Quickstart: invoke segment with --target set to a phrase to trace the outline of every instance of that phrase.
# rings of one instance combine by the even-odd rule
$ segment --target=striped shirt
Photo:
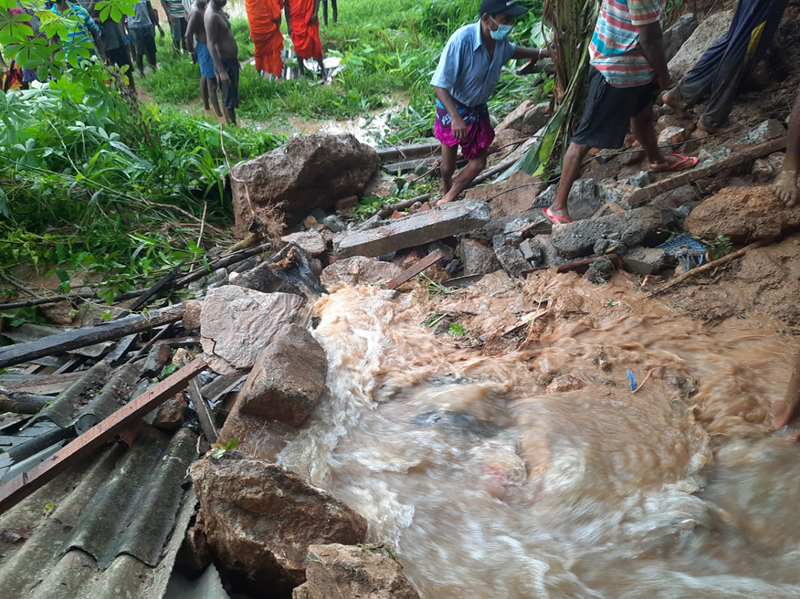
[[[171,16],[176,17],[186,17],[186,11],[184,6],[182,0],[162,0],[167,7]]]
[[[639,43],[638,27],[661,21],[666,0],[603,0],[601,9],[590,45],[591,64],[601,73],[610,84],[619,87],[641,86],[649,83],[656,78],[656,73],[642,52]]]
[[[68,35],[67,40],[62,40],[64,48],[67,49],[67,56],[69,56],[71,47],[77,45],[83,45],[84,43],[92,41],[91,34],[93,32],[101,34],[100,28],[94,21],[87,10],[80,6],[75,4],[69,4],[69,8],[63,13],[63,16],[69,18],[72,22],[67,23]],[[56,5],[52,5],[51,12],[62,17],[62,13],[58,11]]]

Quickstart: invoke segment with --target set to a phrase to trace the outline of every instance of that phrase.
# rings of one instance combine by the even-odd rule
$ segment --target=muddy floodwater
[[[571,275],[543,275],[523,283],[496,273],[465,291],[433,295],[422,289],[400,295],[370,287],[340,289],[317,302],[315,335],[329,356],[328,394],[306,427],[275,450],[277,438],[262,430],[264,452],[340,498],[368,518],[370,539],[391,545],[409,577],[425,599],[548,598],[800,598],[800,519],[796,516],[800,488],[800,449],[770,432],[770,403],[783,398],[798,343],[777,331],[777,322],[755,316],[730,320],[714,326],[680,316],[665,303],[644,299],[633,281],[620,280],[599,288]],[[421,324],[432,315],[445,314],[470,332],[459,340]],[[629,372],[639,390],[633,394]]]

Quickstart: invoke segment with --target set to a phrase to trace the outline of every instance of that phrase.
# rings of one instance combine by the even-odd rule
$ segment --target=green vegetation
[[[442,49],[448,38],[457,28],[477,18],[479,0],[428,0],[420,3],[409,0],[352,0],[342,5],[337,25],[322,26],[323,45],[327,55],[342,57],[344,67],[330,85],[320,85],[310,73],[305,81],[266,81],[248,64],[242,73],[240,87],[242,103],[238,113],[246,119],[265,123],[269,129],[285,128],[290,115],[311,119],[348,119],[371,116],[376,111],[401,104],[389,121],[388,143],[409,142],[432,135],[434,102],[429,82]],[[160,71],[146,78],[145,87],[156,102],[182,105],[199,104],[199,67],[191,65],[188,56],[174,56],[168,40],[159,40]],[[508,68],[489,107],[495,117],[502,118],[525,98],[543,96],[549,89],[544,86],[532,88],[533,78],[517,76]],[[530,16],[514,29],[513,40],[527,44],[541,40],[540,28],[541,1]],[[234,16],[232,26],[239,45],[240,61],[252,58],[253,50],[246,19]]]

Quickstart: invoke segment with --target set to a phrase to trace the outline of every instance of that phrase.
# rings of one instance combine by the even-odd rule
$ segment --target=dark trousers
[[[678,86],[681,101],[687,108],[707,99],[706,108],[701,120],[703,124],[712,127],[721,127],[725,126],[742,82],[752,71],[769,47],[787,4],[787,0],[739,0],[731,25],[727,33],[708,49]]]

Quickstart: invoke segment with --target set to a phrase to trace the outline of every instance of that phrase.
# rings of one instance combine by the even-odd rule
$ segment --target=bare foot
[[[693,117],[692,113],[685,109],[681,103],[681,102],[677,88],[673,88],[673,89],[663,94],[661,99],[664,104],[672,108],[679,117],[684,118],[691,118]]]
[[[449,190],[443,197],[443,198],[436,203],[436,207],[440,207],[451,202],[456,199],[457,196],[453,196],[453,194]]]
[[[797,202],[798,197],[797,178],[797,172],[790,170],[782,170],[777,177],[774,183],[773,189],[777,197],[788,207],[793,207]]]

